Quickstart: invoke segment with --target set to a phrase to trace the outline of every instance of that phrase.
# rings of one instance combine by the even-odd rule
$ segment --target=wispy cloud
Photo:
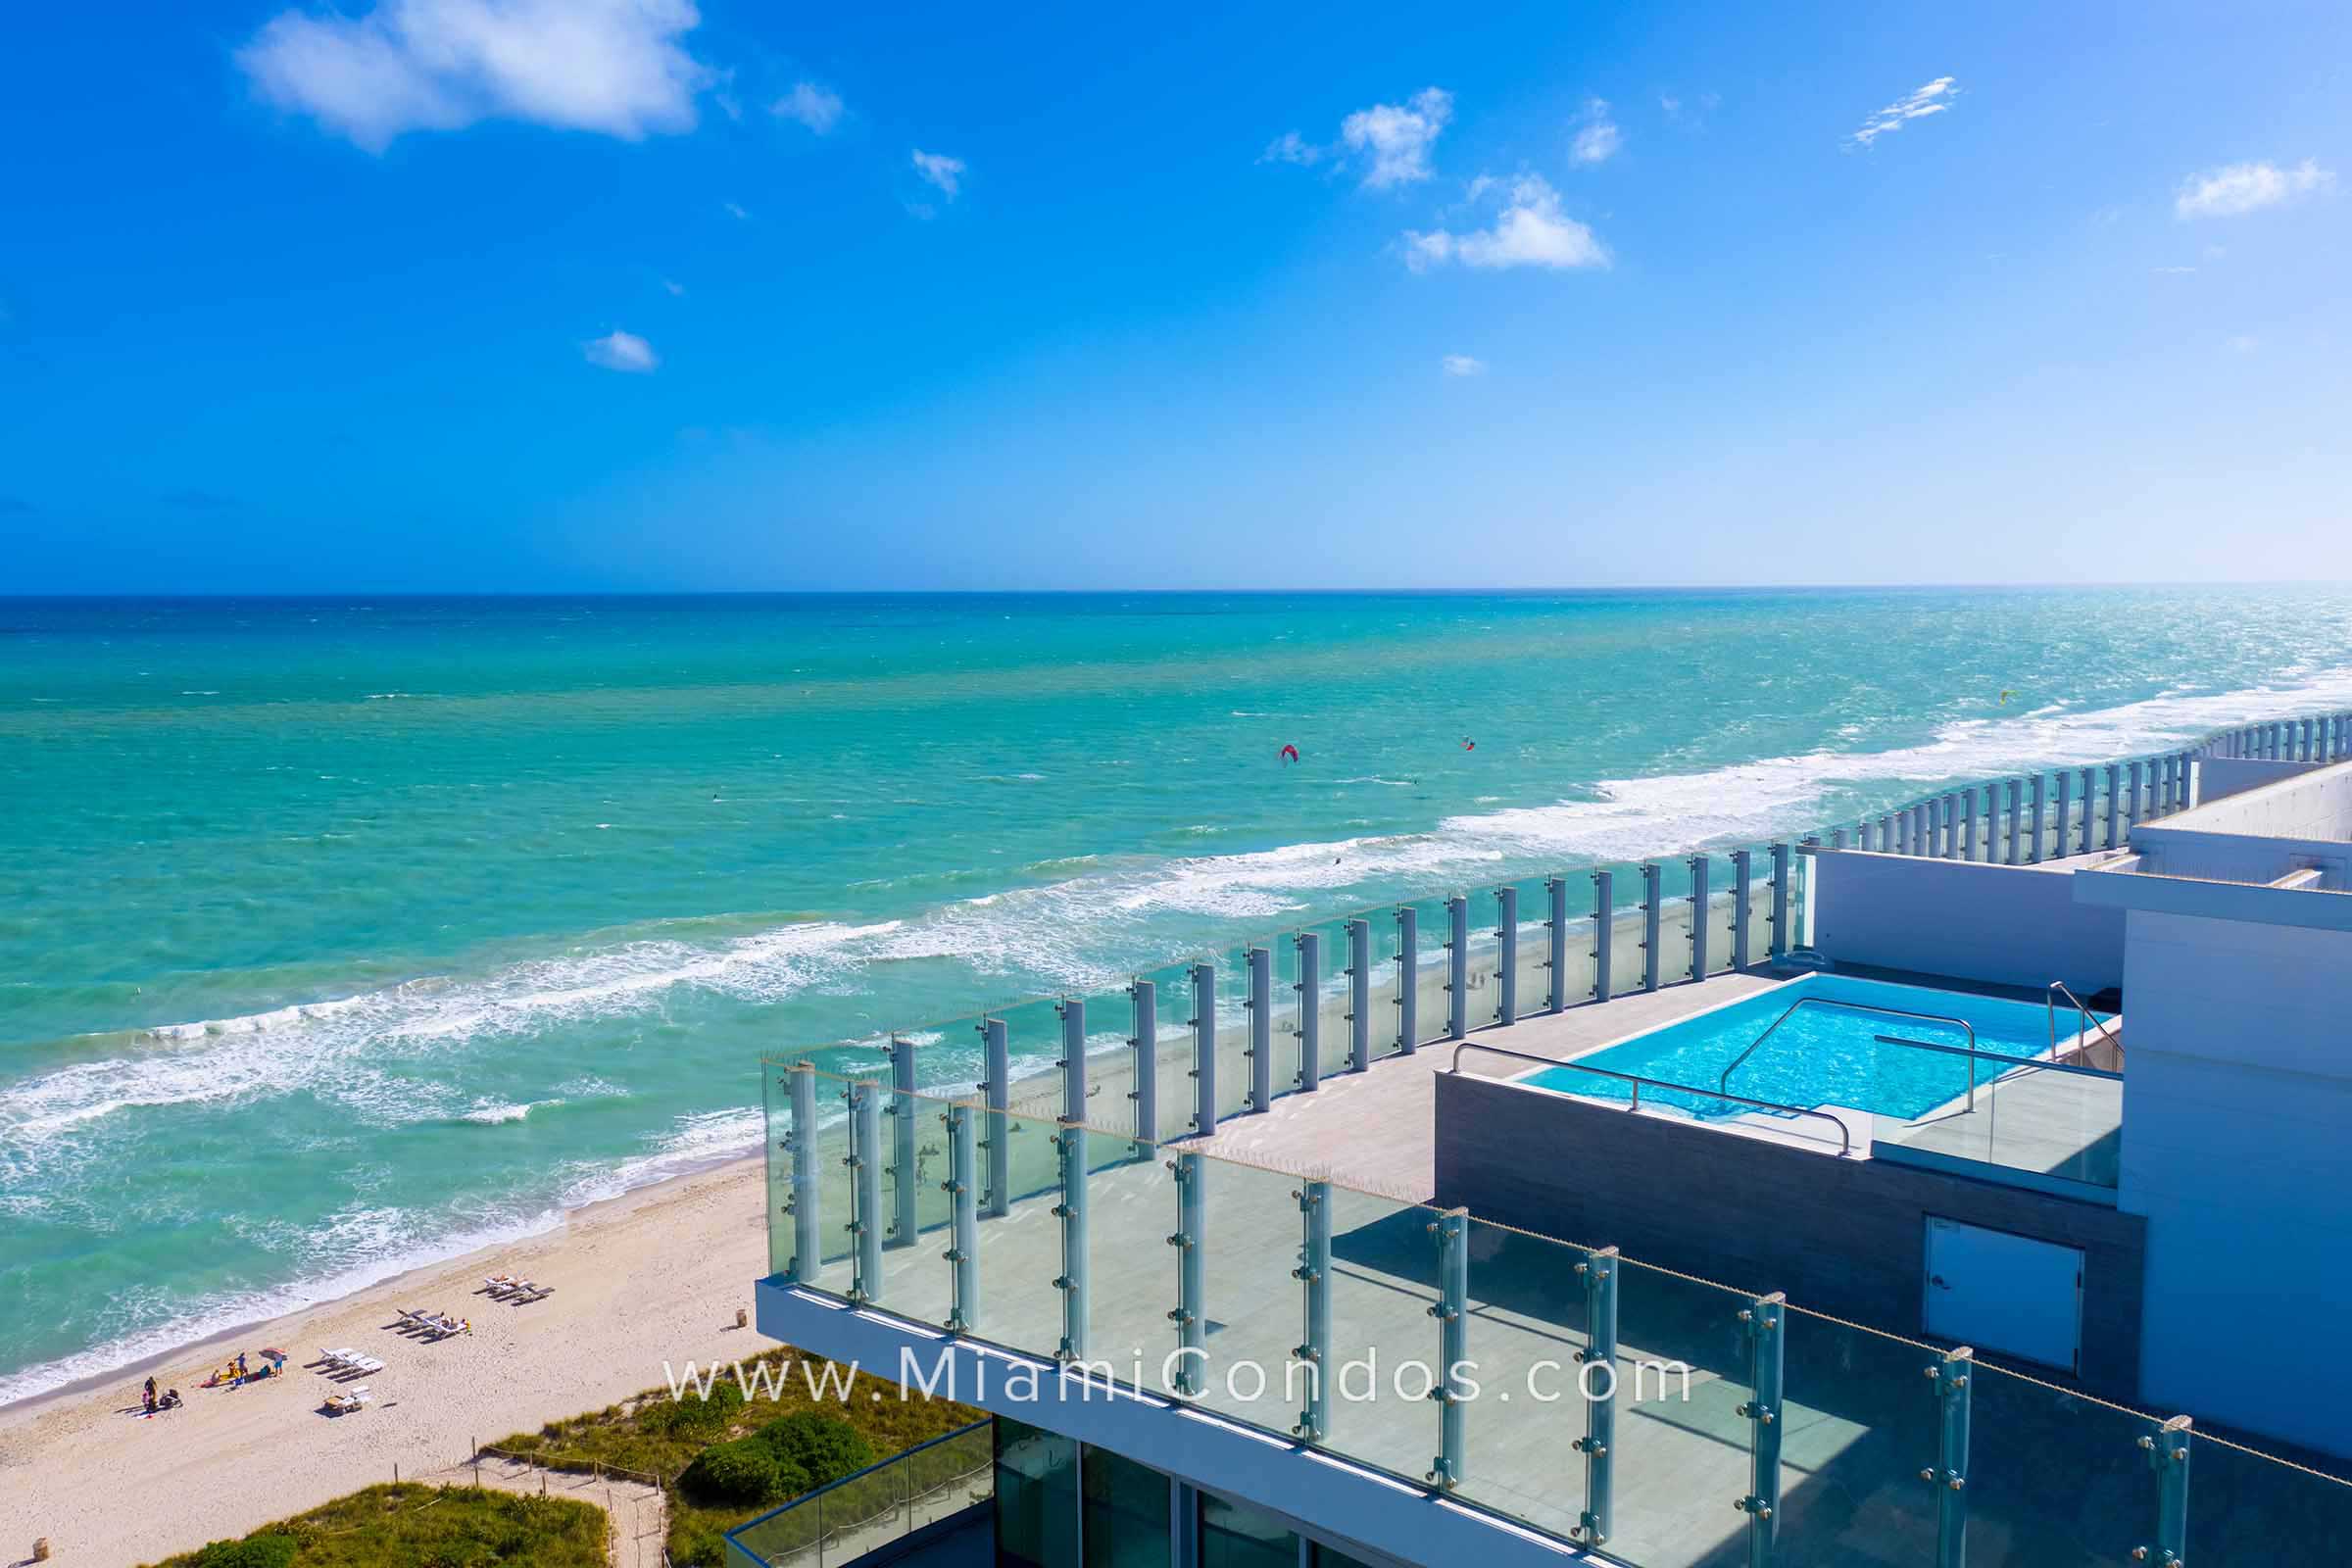
[[[750,216],[747,210],[737,203],[732,201],[724,201],[721,205],[723,211],[733,218],[739,220],[748,220]]]
[[[2196,267],[2183,265],[2154,267],[2150,270],[2157,274],[2174,275],[2193,274],[2198,270]]]
[[[959,194],[961,178],[966,172],[966,164],[960,159],[914,149],[911,154],[912,165],[920,178],[940,190],[951,202]]]
[[[1407,230],[1403,236],[1405,264],[1416,271],[1454,262],[1476,270],[1500,270],[1524,267],[1564,270],[1609,267],[1610,255],[1589,226],[1564,215],[1557,191],[1538,174],[1522,173],[1503,179],[1481,175],[1470,187],[1473,201],[1495,195],[1503,204],[1492,226],[1468,232]]]
[[[2251,335],[2240,334],[2230,336],[2225,340],[2225,347],[2230,351],[2236,354],[2249,354],[2255,351],[2259,345],[2258,339]]]
[[[659,368],[659,358],[646,338],[616,328],[606,336],[589,340],[583,344],[583,356],[589,364],[612,370],[633,373],[648,373]]]
[[[777,117],[797,122],[819,136],[827,135],[838,123],[844,111],[844,101],[833,91],[811,81],[801,81],[771,106],[771,113]]]
[[[1257,159],[1259,163],[1284,163],[1304,166],[1314,165],[1330,154],[1328,149],[1305,141],[1295,129],[1285,133],[1270,143]]]
[[[410,130],[458,129],[487,119],[509,119],[633,139],[694,126],[696,95],[713,76],[679,41],[701,21],[693,0],[383,0],[361,16],[287,10],[263,25],[235,58],[264,97],[375,152]]]
[[[1622,131],[1611,118],[1608,104],[1599,97],[1590,98],[1576,121],[1570,148],[1570,161],[1581,166],[1594,166],[1604,163],[1620,149],[1623,139]]]
[[[1452,116],[1452,96],[1446,90],[1432,86],[1413,95],[1404,106],[1377,104],[1348,116],[1342,122],[1342,143],[1348,151],[1365,156],[1369,163],[1361,182],[1364,188],[1381,189],[1430,178],[1432,172],[1428,158],[1436,140]]]
[[[2268,162],[2240,163],[2186,177],[2176,198],[2176,217],[2182,220],[2237,216],[2287,202],[2328,186],[2335,177],[2332,172],[2320,168],[2314,160],[2308,159],[2291,169],[2282,170]]]
[[[663,279],[662,286],[665,291],[673,297],[683,297],[687,291],[683,284],[673,279]]]
[[[1948,111],[1958,92],[1954,78],[1947,75],[1931,80],[1906,96],[1875,112],[1847,140],[1848,146],[1870,147],[1880,135],[1898,130],[1910,122]]]
[[[1457,354],[1449,354],[1443,357],[1442,366],[1445,375],[1451,377],[1468,377],[1483,374],[1487,368],[1486,363],[1470,356]]]

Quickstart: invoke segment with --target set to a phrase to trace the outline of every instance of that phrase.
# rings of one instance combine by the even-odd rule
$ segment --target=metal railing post
[[[1513,1024],[1517,1015],[1518,930],[1517,888],[1506,883],[1495,890],[1497,920],[1495,933],[1497,945],[1497,1002],[1494,1022],[1500,1025]]]
[[[791,1211],[793,1218],[793,1255],[784,1273],[795,1284],[815,1285],[821,1272],[819,1141],[816,1111],[816,1080],[813,1062],[796,1061],[787,1069],[791,1113],[789,1144],[791,1158]]]
[[[1085,1358],[1089,1315],[1088,1269],[1086,1129],[1076,1117],[1066,1116],[1060,1120],[1055,1137],[1061,1199],[1052,1212],[1060,1221],[1062,1270],[1053,1283],[1063,1299],[1063,1330],[1056,1355],[1065,1361]]]
[[[1312,1092],[1320,1088],[1320,934],[1303,930],[1294,936],[1296,973],[1297,1018],[1294,1034],[1299,1056],[1295,1084],[1302,1092]]]
[[[1546,926],[1548,981],[1546,1010],[1556,1014],[1568,1006],[1566,991],[1568,909],[1567,881],[1561,877],[1552,877],[1546,881],[1547,908]]]
[[[1138,978],[1132,981],[1127,991],[1130,996],[1134,1084],[1128,1095],[1133,1103],[1133,1125],[1136,1138],[1148,1144],[1157,1143],[1156,986],[1154,981]]]
[[[2158,1478],[2156,1533],[2153,1545],[2136,1547],[2132,1554],[2134,1560],[2150,1562],[2165,1568],[2175,1568],[2185,1560],[2191,1427],[2188,1416],[2177,1416],[2165,1422],[2156,1434],[2137,1439]]]
[[[1440,1324],[1440,1364],[1438,1380],[1429,1396],[1441,1405],[1440,1451],[1426,1479],[1440,1490],[1452,1490],[1463,1480],[1464,1427],[1468,1403],[1463,1368],[1468,1359],[1468,1277],[1467,1209],[1456,1208],[1443,1213],[1427,1228],[1437,1242],[1439,1301],[1427,1310]]]
[[[1215,968],[1212,961],[1199,959],[1192,967],[1192,1029],[1194,1063],[1190,1073],[1195,1082],[1194,1133],[1203,1136],[1213,1132],[1217,1123],[1216,1065],[1216,1012]]]
[[[1370,1059],[1371,941],[1369,921],[1358,917],[1345,923],[1348,945],[1348,976],[1349,981],[1349,999],[1348,1011],[1350,1067],[1357,1072],[1367,1071]]]
[[[1661,960],[1660,952],[1662,924],[1660,903],[1660,866],[1653,862],[1643,862],[1640,867],[1643,888],[1642,906],[1643,935],[1641,944],[1643,953],[1644,992],[1653,992],[1660,988],[1661,976]]]
[[[2093,847],[2093,813],[2095,802],[2094,773],[2091,767],[2085,766],[2081,769],[2080,789],[2081,799],[2081,821],[2077,853],[2088,853]]]
[[[891,1138],[892,1214],[887,1245],[906,1248],[916,1241],[918,1204],[916,1065],[916,1045],[893,1033],[887,1046],[892,1074],[893,1095],[885,1113],[890,1117]]]
[[[2104,843],[2105,849],[2114,850],[2120,846],[2122,834],[2122,815],[2121,771],[2119,765],[2111,763],[2105,769],[2107,810]]]
[[[1964,1568],[1967,1516],[1966,1480],[1969,1462],[1971,1402],[1974,1367],[1972,1349],[1963,1346],[1925,1370],[1938,1401],[1938,1450],[1935,1466],[1921,1470],[1921,1479],[1935,1489],[1937,1517],[1936,1568]]]
[[[1737,1411],[1751,1423],[1751,1482],[1749,1493],[1735,1505],[1747,1514],[1750,1568],[1772,1568],[1776,1546],[1781,1495],[1780,1467],[1783,1420],[1783,1384],[1786,1305],[1784,1294],[1778,1292],[1754,1298],[1738,1316],[1748,1344],[1751,1398]]]
[[[1752,865],[1750,850],[1737,849],[1729,853],[1734,871],[1734,900],[1732,929],[1733,954],[1732,960],[1735,969],[1746,970],[1751,958]],[[1841,831],[1834,835],[1834,847],[1843,848],[1843,835]]]
[[[1977,807],[1979,799],[1978,786],[1972,784],[1962,793],[1960,825],[1962,840],[1960,858],[1974,863],[1978,858]]]
[[[1082,999],[1063,998],[1056,1002],[1055,1009],[1060,1021],[1061,1055],[1056,1064],[1062,1074],[1063,1115],[1068,1120],[1084,1121],[1089,1097],[1085,1045],[1086,1041],[1085,1003]]]
[[[1456,894],[1446,900],[1448,933],[1445,944],[1447,956],[1447,1038],[1453,1040],[1465,1039],[1467,1032],[1468,981],[1468,902],[1466,896]]]
[[[1008,1027],[1004,1019],[984,1018],[978,1026],[984,1048],[984,1079],[979,1086],[987,1108],[981,1143],[986,1152],[986,1187],[982,1203],[987,1217],[1001,1217],[1008,1212],[1010,1150]]]
[[[2043,858],[2043,840],[2047,787],[2047,776],[2037,773],[2030,779],[2031,793],[2031,816],[2028,863],[2037,863]]]
[[[952,1104],[942,1116],[949,1142],[950,1175],[944,1186],[952,1201],[951,1245],[942,1256],[952,1264],[952,1308],[945,1326],[952,1334],[974,1332],[979,1322],[979,1276],[977,1266],[978,1210],[976,1169],[976,1136],[971,1108],[962,1104]]]
[[[1402,1054],[1411,1054],[1417,1051],[1418,956],[1418,928],[1417,909],[1409,904],[1400,906],[1396,910],[1398,945],[1396,960],[1398,967],[1398,990],[1393,1002],[1397,1010],[1397,1047]]]
[[[1613,873],[1602,868],[1592,873],[1594,891],[1592,925],[1593,946],[1591,954],[1595,963],[1594,980],[1592,1000],[1597,1003],[1607,1003],[1611,995],[1613,917]]]
[[[2021,846],[2023,819],[2021,808],[2021,780],[2011,779],[2006,782],[2007,806],[2007,856],[2002,863],[2013,864],[2022,863]]]
[[[2061,768],[2056,773],[2056,787],[2054,807],[2055,830],[2052,843],[2052,858],[2063,858],[2069,855],[2071,774],[2067,769]]]
[[[1771,927],[1769,953],[1775,958],[1786,956],[1791,947],[1789,925],[1790,894],[1790,848],[1785,841],[1775,841],[1769,848],[1772,863],[1772,893],[1770,916]]]
[[[1167,1239],[1178,1251],[1178,1305],[1167,1317],[1176,1325],[1178,1342],[1171,1392],[1188,1397],[1205,1392],[1204,1374],[1206,1319],[1204,1296],[1204,1162],[1199,1153],[1179,1152],[1169,1163],[1179,1200],[1178,1230]]]
[[[1694,982],[1707,978],[1710,955],[1708,926],[1710,911],[1709,858],[1702,854],[1689,858],[1687,862],[1690,873],[1690,890],[1689,896],[1690,915],[1690,978]]]
[[[1321,1442],[1330,1430],[1326,1370],[1331,1340],[1332,1201],[1329,1182],[1310,1179],[1295,1194],[1302,1216],[1302,1262],[1293,1275],[1303,1284],[1303,1341],[1293,1353],[1307,1366],[1307,1400],[1293,1431],[1308,1443]]]
[[[1262,946],[1251,946],[1247,952],[1249,1045],[1246,1052],[1250,1064],[1250,1107],[1254,1112],[1268,1111],[1272,1096],[1272,950]]]
[[[1587,1305],[1588,1345],[1576,1357],[1582,1368],[1578,1382],[1586,1404],[1586,1434],[1572,1445],[1586,1456],[1585,1506],[1575,1531],[1587,1546],[1602,1546],[1612,1534],[1614,1420],[1617,1391],[1614,1359],[1617,1349],[1619,1250],[1613,1246],[1594,1250],[1577,1268],[1583,1279]],[[1591,1368],[1606,1366],[1606,1387],[1595,1391]]]
[[[882,1299],[882,1247],[884,1223],[881,1216],[880,1181],[883,1164],[879,1096],[873,1079],[852,1079],[847,1090],[850,1112],[851,1152],[845,1162],[852,1171],[853,1213],[850,1228],[854,1242],[851,1300],[863,1303]]]

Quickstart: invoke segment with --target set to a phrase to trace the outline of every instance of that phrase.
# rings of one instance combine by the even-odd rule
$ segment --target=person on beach
[[[146,1381],[144,1387],[144,1408],[147,1413],[152,1414],[157,1410],[157,1392],[155,1379],[151,1375]]]

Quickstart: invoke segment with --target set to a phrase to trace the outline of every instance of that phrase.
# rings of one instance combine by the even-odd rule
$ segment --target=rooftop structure
[[[2344,904],[2313,845],[2346,840],[2352,729],[2335,717],[2228,734],[2172,757],[1952,792],[1821,842],[1599,872],[1572,914],[1567,879],[1500,890],[1475,930],[1465,897],[1315,926],[1130,983],[969,1019],[985,1066],[977,1095],[926,1093],[920,1060],[950,1025],[892,1037],[886,1076],[790,1054],[768,1061],[770,1275],[757,1289],[763,1334],[995,1412],[993,1550],[1006,1562],[1556,1562],[1585,1556],[1645,1565],[2128,1562],[2328,1562],[2352,1532],[2352,1489],[2329,1475],[2346,1389],[2302,1354],[2283,1378],[2212,1348],[2219,1323],[2254,1323],[2254,1342],[2316,1350],[2339,1289],[2346,1214],[2327,1000],[2352,930],[2298,900]],[[807,1561],[782,1515],[735,1533],[740,1562]],[[2227,852],[2249,873],[2185,906],[2169,872]],[[1022,1081],[1013,1063],[1051,1051],[1054,1072]]]

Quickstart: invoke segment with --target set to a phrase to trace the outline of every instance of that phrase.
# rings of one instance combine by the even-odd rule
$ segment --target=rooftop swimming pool
[[[1538,1087],[1596,1098],[1630,1099],[1636,1091],[1625,1082],[1577,1069],[1583,1066],[1798,1107],[1844,1106],[1909,1121],[1965,1096],[1970,1091],[1969,1028],[1980,1052],[2014,1057],[2043,1058],[2050,1050],[2050,1017],[2043,1004],[1830,974],[1817,973],[1576,1058],[1579,1065],[1545,1069],[1523,1080]],[[1641,1102],[1672,1104],[1705,1120],[1754,1114],[1754,1107],[1712,1097],[1642,1087]],[[2013,1067],[2007,1063],[1978,1061],[1974,1078],[1980,1089]],[[2060,1044],[2069,1042],[2081,1025],[2071,1007],[2061,1005],[2057,1019]],[[1934,1014],[1966,1021],[1968,1028],[1906,1014]],[[1880,1036],[1921,1043],[1917,1046],[1882,1043]],[[1770,1029],[1760,1048],[1739,1059]]]

